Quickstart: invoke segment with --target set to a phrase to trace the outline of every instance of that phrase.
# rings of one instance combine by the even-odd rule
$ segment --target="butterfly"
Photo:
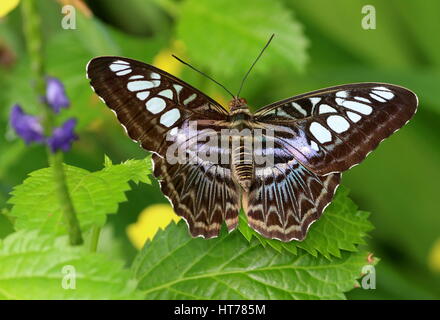
[[[360,163],[383,140],[407,123],[417,110],[418,100],[414,93],[400,86],[382,83],[359,83],[336,86],[299,95],[266,106],[251,114],[245,99],[234,97],[228,110],[202,92],[170,74],[153,66],[124,57],[107,56],[92,59],[87,66],[87,76],[93,89],[106,105],[113,110],[129,137],[153,154],[154,176],[158,178],[162,192],[170,200],[175,212],[185,220],[193,237],[217,237],[224,222],[229,232],[237,228],[239,212],[243,207],[249,226],[265,237],[285,241],[304,240],[312,223],[319,219],[326,207],[331,201],[340,182],[341,173]],[[233,134],[224,135],[232,129],[246,130],[252,134],[257,132],[261,143],[248,142],[248,136]],[[169,153],[176,146],[185,146],[183,153],[187,161],[169,161]],[[257,154],[273,161],[254,161],[253,155]],[[196,139],[201,136],[208,137],[211,143],[207,146],[206,139]],[[198,155],[200,150],[207,151],[205,157]],[[234,147],[230,140],[238,141]],[[219,157],[227,161],[218,161]]]

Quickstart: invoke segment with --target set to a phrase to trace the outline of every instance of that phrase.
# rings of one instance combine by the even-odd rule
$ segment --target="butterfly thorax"
[[[253,116],[249,109],[246,100],[242,98],[235,98],[229,103],[230,111],[231,134],[232,170],[233,176],[236,181],[245,191],[249,190],[253,175],[254,167],[253,163],[252,140],[252,122]]]
[[[237,129],[241,129],[247,125],[251,121],[253,117],[251,112],[250,111],[246,101],[244,98],[235,98],[229,102],[230,116],[230,120],[232,127]]]

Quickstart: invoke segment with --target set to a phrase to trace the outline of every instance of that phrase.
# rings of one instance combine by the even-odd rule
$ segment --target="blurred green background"
[[[73,105],[62,117],[78,117],[80,139],[66,157],[66,162],[91,170],[101,169],[105,153],[116,162],[145,156],[145,152],[127,138],[112,114],[93,94],[85,77],[85,67],[88,60],[96,55],[121,55],[155,64],[170,71],[224,103],[228,99],[220,89],[191,70],[183,69],[169,58],[170,52],[180,55],[235,91],[243,75],[272,32],[276,34],[274,41],[250,77],[242,94],[254,108],[295,94],[344,83],[369,81],[388,82],[408,87],[418,94],[420,101],[419,111],[409,124],[385,142],[361,165],[344,174],[343,184],[351,189],[351,195],[360,208],[372,212],[371,219],[376,228],[369,239],[370,248],[381,260],[377,267],[377,290],[355,289],[347,295],[352,299],[440,299],[440,208],[438,199],[440,175],[440,100],[437,95],[440,91],[440,4],[437,0],[414,1],[406,0],[373,1],[349,0],[279,0],[275,1],[253,0],[234,1],[220,0],[127,0],[123,2],[114,0],[72,1],[38,0],[44,34],[45,63],[49,74],[61,78]],[[8,125],[9,108],[18,101],[28,112],[37,112],[23,36],[20,12],[18,7],[0,20],[0,208],[7,208],[8,193],[33,170],[47,166],[44,149],[38,146],[26,147],[12,132]],[[136,221],[138,214],[151,203],[167,202],[160,193],[157,184],[140,186],[128,193],[129,201],[120,206],[119,214],[110,216],[103,249],[121,257],[129,264],[136,251],[127,238],[126,226]],[[75,4],[76,29],[63,29],[61,6],[70,3]],[[361,9],[366,5],[374,6],[376,13],[376,29],[365,30],[360,23],[365,16]],[[0,214],[0,239],[13,230],[7,219]]]

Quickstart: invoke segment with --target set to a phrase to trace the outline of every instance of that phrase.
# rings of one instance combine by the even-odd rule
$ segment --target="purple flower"
[[[10,122],[12,127],[18,136],[19,136],[28,144],[32,142],[42,143],[44,140],[43,128],[38,117],[26,114],[19,105],[14,105],[11,112],[10,117]]]
[[[48,104],[54,111],[55,113],[59,113],[61,108],[67,108],[70,103],[66,95],[65,91],[64,86],[61,81],[56,78],[52,77],[46,77],[46,93],[45,100]]]
[[[77,135],[74,132],[74,128],[77,122],[76,119],[73,118],[68,120],[60,127],[54,128],[52,136],[47,139],[47,143],[53,153],[58,152],[56,151],[61,150],[65,152],[69,151],[74,140],[78,139]]]

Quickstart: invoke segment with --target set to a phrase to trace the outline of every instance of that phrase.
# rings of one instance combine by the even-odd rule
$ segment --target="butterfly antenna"
[[[237,96],[238,98],[240,94],[244,84],[247,78],[251,71],[262,55],[265,50],[269,45],[273,38],[274,38],[275,34],[272,34],[271,36],[264,47],[263,48],[253,63],[243,78],[243,79],[241,83],[240,88],[238,92]]]
[[[235,99],[234,95],[223,85],[209,76],[203,72],[197,69],[188,63],[184,61],[178,57],[173,54],[172,57],[173,57],[180,62],[185,65],[209,79],[224,89],[224,90],[230,94],[233,99]]]

